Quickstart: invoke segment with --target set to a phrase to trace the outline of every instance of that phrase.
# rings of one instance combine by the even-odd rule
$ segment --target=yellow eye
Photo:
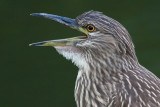
[[[92,25],[87,25],[86,28],[89,32],[93,32],[95,29],[96,28]]]

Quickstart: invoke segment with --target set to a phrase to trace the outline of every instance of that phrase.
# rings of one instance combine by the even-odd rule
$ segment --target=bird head
[[[50,14],[44,13],[34,13],[30,15],[34,16],[38,16],[50,19],[58,22],[77,30],[83,33],[85,35],[81,36],[78,36],[70,38],[55,40],[44,41],[30,44],[30,46],[50,46],[55,47],[58,52],[68,59],[72,60],[79,68],[86,68],[88,67],[90,63],[94,63],[103,62],[107,58],[111,57],[115,57],[115,59],[121,57],[129,57],[135,60],[136,60],[136,57],[133,44],[130,36],[126,29],[118,22],[115,20],[105,15],[100,12],[94,11],[88,11],[90,12],[86,12],[79,16],[74,19],[69,18]]]

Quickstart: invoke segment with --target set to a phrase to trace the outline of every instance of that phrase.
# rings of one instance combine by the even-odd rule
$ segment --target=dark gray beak
[[[75,19],[73,19],[65,17],[55,15],[44,13],[33,13],[30,15],[34,16],[38,16],[49,19],[56,21],[70,27],[86,34],[86,35],[88,34],[87,30],[79,26],[78,25],[75,21]],[[54,46],[52,47],[57,46],[73,46],[74,44],[75,43],[79,41],[84,40],[88,38],[87,36],[79,36],[77,37],[69,38],[57,40],[52,40],[39,42],[30,44],[30,46]]]
[[[55,15],[44,13],[33,13],[30,15],[35,16],[37,16],[49,19],[53,20],[65,25],[75,29],[78,29],[78,25],[76,24],[75,19],[73,19],[65,17]]]

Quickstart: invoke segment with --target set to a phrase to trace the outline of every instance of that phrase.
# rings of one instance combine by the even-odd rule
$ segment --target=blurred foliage
[[[56,22],[42,18],[32,17],[29,15],[30,13],[39,12],[49,13],[74,18],[84,12],[90,10],[95,10],[100,11],[109,16],[117,20],[124,25],[131,35],[133,39],[136,48],[136,52],[140,63],[160,77],[160,32],[159,28],[160,22],[160,4],[159,0],[151,0],[153,1],[145,0],[93,0],[45,0],[1,0],[0,3],[0,29],[1,27],[0,35],[0,48],[1,53],[0,58],[0,85],[1,83],[0,92],[1,101],[0,106],[3,107],[75,107],[76,105],[74,99],[74,86],[78,69],[69,61],[68,61],[56,52],[54,48],[48,47],[29,47],[28,44],[34,42],[53,39],[63,38],[81,35],[82,34]]]

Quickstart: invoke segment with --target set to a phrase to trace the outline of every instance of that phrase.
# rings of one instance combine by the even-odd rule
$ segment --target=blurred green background
[[[74,86],[77,74],[78,68],[71,63],[71,61],[68,61],[56,52],[54,48],[48,47],[29,47],[28,44],[33,42],[37,42],[47,40],[70,37],[82,35],[78,32],[65,26],[53,21],[37,17],[33,17],[28,14],[36,12],[42,12],[54,14],[74,18],[84,12],[90,10],[95,10],[100,11],[109,16],[117,20],[121,23],[127,28],[133,39],[136,48],[136,52],[140,63],[160,77],[160,32],[159,28],[160,24],[160,4],[159,0],[116,0],[1,0],[0,3],[0,61],[0,107],[75,107],[76,105],[74,99]]]

